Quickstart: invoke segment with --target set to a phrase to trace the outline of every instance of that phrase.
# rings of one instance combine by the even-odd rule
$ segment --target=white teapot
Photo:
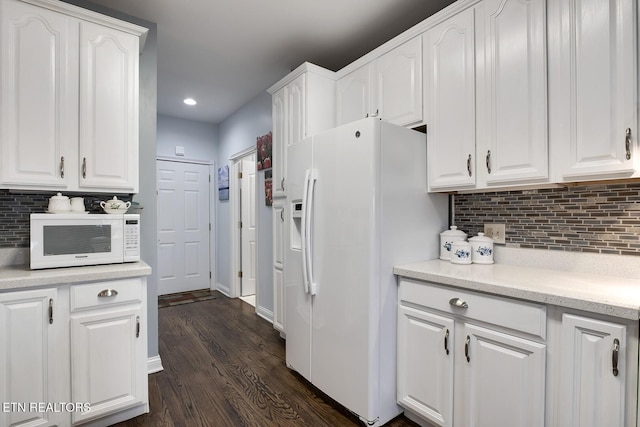
[[[100,201],[100,205],[106,213],[125,213],[131,205],[131,202],[119,200],[115,195],[111,200],[105,201]]]

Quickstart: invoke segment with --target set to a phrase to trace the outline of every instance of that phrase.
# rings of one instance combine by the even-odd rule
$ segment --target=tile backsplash
[[[8,190],[0,190],[0,248],[29,248],[29,215],[32,213],[41,213],[46,211],[50,198],[55,192],[40,193],[26,192],[11,192]],[[113,194],[74,194],[69,197],[84,197],[85,205],[88,211],[93,212],[102,212],[99,202],[110,199],[115,195]],[[127,194],[115,194],[120,200],[131,201],[131,196]]]
[[[514,247],[625,255],[640,255],[640,183],[602,183],[559,188],[462,194],[454,195],[454,224],[471,236],[483,231],[485,223],[506,223],[506,247]]]

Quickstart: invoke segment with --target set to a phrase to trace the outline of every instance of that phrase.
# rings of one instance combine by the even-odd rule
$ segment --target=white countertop
[[[115,280],[124,278],[145,276],[151,274],[151,269],[145,262],[141,262],[92,266],[57,268],[37,270],[31,270],[28,265],[13,265],[0,268],[0,291],[16,290],[26,288],[72,284],[96,281]]]
[[[448,261],[435,260],[395,266],[394,273],[399,276],[442,284],[492,294],[608,315],[621,318],[636,320],[640,319],[640,279],[571,271],[561,271],[549,269],[503,264],[482,265],[478,264],[465,265],[453,264]]]

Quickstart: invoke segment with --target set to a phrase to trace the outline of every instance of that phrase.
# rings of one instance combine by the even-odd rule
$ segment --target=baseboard
[[[264,307],[260,306],[256,307],[256,314],[261,317],[270,322],[271,323],[273,323],[273,312],[264,308]]]
[[[148,358],[148,374],[151,374],[163,371],[164,369],[162,365],[161,359],[159,355],[151,357]]]
[[[216,290],[220,292],[225,295],[225,296],[230,297],[230,288],[223,285],[219,283],[217,283],[216,286]]]

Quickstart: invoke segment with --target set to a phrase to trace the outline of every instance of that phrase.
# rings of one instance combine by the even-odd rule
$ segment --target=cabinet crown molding
[[[26,3],[32,4],[36,6],[48,9],[77,18],[82,20],[91,22],[108,27],[134,35],[140,38],[140,52],[143,51],[147,36],[149,30],[147,28],[119,19],[108,16],[89,10],[58,0],[20,0]]]
[[[267,90],[268,93],[272,95],[279,90],[285,86],[300,75],[304,73],[309,72],[314,73],[332,80],[336,80],[336,73],[332,71],[309,62],[305,62],[299,66],[269,88]]]

